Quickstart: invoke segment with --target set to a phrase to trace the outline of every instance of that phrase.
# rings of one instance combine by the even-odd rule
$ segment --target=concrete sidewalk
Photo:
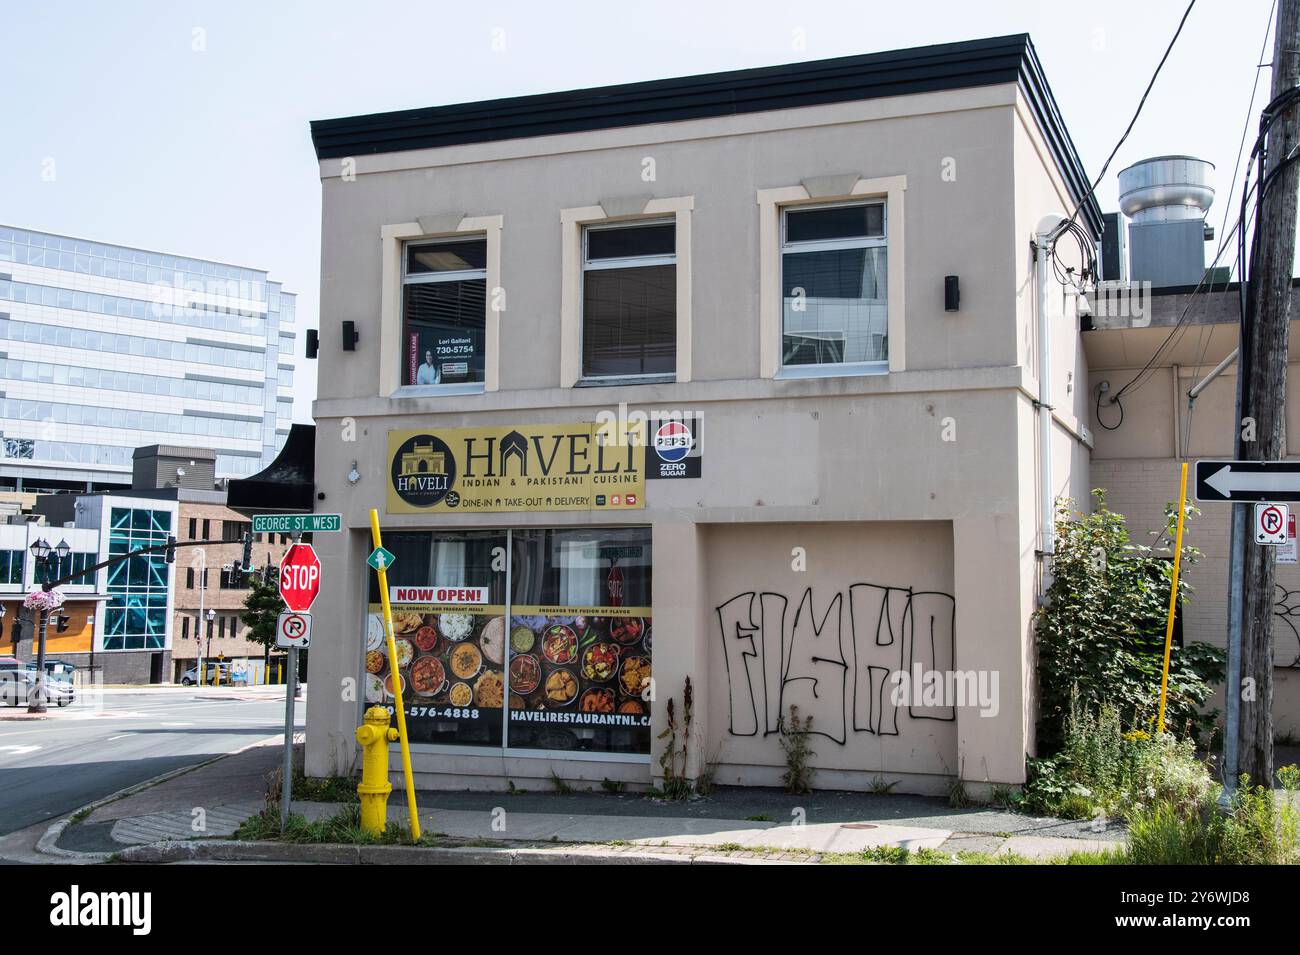
[[[766,790],[730,790],[702,799],[674,804],[634,794],[420,792],[421,831],[439,842],[439,848],[343,847],[328,851],[319,846],[226,842],[243,821],[263,809],[269,781],[278,773],[283,750],[271,739],[97,806],[51,827],[40,847],[57,861],[105,862],[112,854],[134,861],[210,860],[356,862],[409,861],[472,861],[697,862],[818,862],[826,854],[852,854],[881,847],[1016,854],[1036,859],[1120,845],[1122,830],[1092,833],[1086,825],[986,809],[953,810],[937,798],[820,792],[797,798]],[[314,820],[331,817],[345,808],[341,803],[296,802],[292,811]],[[405,801],[398,787],[389,802],[390,822],[406,825]],[[802,803],[793,815],[778,808],[788,803]]]

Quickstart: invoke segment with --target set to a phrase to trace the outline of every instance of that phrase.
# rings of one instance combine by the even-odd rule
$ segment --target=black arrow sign
[[[1195,499],[1201,502],[1300,502],[1300,461],[1203,461],[1196,461],[1195,486]]]

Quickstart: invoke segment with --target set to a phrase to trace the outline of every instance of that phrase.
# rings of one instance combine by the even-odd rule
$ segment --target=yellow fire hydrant
[[[357,741],[363,748],[362,778],[357,788],[361,806],[361,823],[364,830],[375,835],[383,834],[386,826],[387,801],[392,790],[388,777],[388,765],[389,761],[388,744],[399,739],[398,731],[390,726],[390,714],[386,709],[376,706],[365,710],[363,726],[357,728],[355,734]]]

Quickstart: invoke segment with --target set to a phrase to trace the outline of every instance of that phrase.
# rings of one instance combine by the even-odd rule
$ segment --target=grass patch
[[[1013,853],[994,853],[966,850],[951,854],[941,850],[925,848],[912,850],[896,846],[880,846],[866,849],[856,853],[829,853],[822,856],[820,861],[824,864],[839,865],[1100,865],[1129,864],[1123,849],[1078,852],[1047,858],[1035,858]]]
[[[359,796],[356,789],[360,779],[347,777],[307,777],[300,769],[294,772],[292,787],[292,798],[296,801],[329,802],[338,803],[359,803]]]
[[[1262,786],[1251,787],[1245,777],[1223,807],[1219,805],[1217,788],[1198,803],[1188,807],[1165,801],[1137,812],[1130,821],[1127,860],[1135,865],[1276,865],[1300,863],[1300,815],[1293,798],[1300,773],[1294,766],[1281,769],[1278,774],[1285,796],[1279,801],[1272,789]]]
[[[971,796],[960,778],[954,778],[949,784],[947,792],[947,799],[950,807],[959,809],[973,807],[978,804]]]
[[[889,794],[896,785],[898,785],[898,781],[887,781],[881,776],[877,775],[872,780],[869,787],[869,791],[876,795],[884,795]]]
[[[417,843],[411,839],[410,829],[405,825],[389,823],[382,834],[374,835],[362,828],[360,808],[358,804],[345,806],[332,816],[310,821],[300,814],[291,813],[285,828],[281,831],[278,810],[267,809],[243,822],[232,838],[247,841],[276,841],[296,844],[399,845],[439,848],[472,847],[499,848],[509,844],[503,841],[487,839],[451,839],[444,833],[423,833]]]

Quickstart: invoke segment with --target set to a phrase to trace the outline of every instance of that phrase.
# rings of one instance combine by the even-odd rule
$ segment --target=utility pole
[[[1293,99],[1273,117],[1266,112],[1267,133],[1258,193],[1258,204],[1241,352],[1240,416],[1237,438],[1239,459],[1276,462],[1283,455],[1290,293],[1296,243],[1297,191],[1300,186],[1300,164],[1290,161],[1300,139],[1300,102]],[[1253,785],[1271,785],[1273,777],[1272,677],[1273,673],[1273,624],[1275,593],[1275,549],[1246,540],[1242,564],[1240,683],[1227,686],[1227,693],[1239,695],[1237,773],[1247,775]],[[1300,0],[1278,0],[1270,102],[1300,85]],[[1234,519],[1234,531],[1246,522]]]

